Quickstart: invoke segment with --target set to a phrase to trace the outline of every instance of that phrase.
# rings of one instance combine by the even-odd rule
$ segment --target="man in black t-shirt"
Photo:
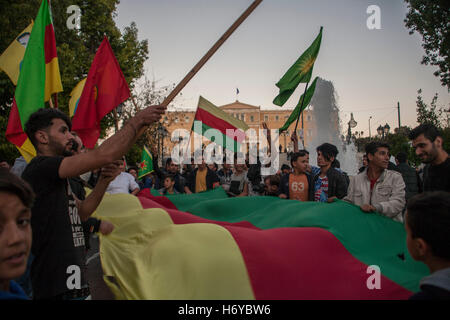
[[[415,149],[416,154],[426,165],[423,170],[423,186],[422,190],[425,192],[430,191],[445,191],[450,192],[450,159],[447,152],[443,148],[443,140],[442,135],[435,126],[428,124],[422,124],[411,131],[409,137],[412,141],[413,148]]]
[[[100,202],[109,183],[120,173],[119,166],[122,162],[121,158],[134,143],[145,127],[160,119],[166,108],[159,106],[152,106],[141,111],[127,122],[122,129],[97,148],[89,152],[66,157],[70,152],[74,136],[70,133],[71,125],[68,116],[56,109],[40,109],[31,115],[25,125],[25,130],[37,152],[37,156],[29,163],[22,176],[32,187],[37,196],[32,211],[31,223],[33,232],[32,251],[34,258],[31,269],[31,274],[34,299],[84,299],[89,297],[89,290],[84,273],[85,241],[81,221],[85,221],[94,211]],[[72,191],[68,178],[74,177],[101,167],[100,176],[95,188],[84,201],[78,200]]]

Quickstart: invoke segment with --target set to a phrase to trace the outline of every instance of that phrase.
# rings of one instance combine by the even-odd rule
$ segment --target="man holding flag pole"
[[[89,152],[66,157],[71,151],[74,137],[71,133],[71,122],[67,115],[56,109],[42,108],[53,92],[60,90],[60,78],[55,47],[41,45],[54,43],[54,37],[49,8],[47,0],[43,0],[30,37],[19,78],[7,132],[7,138],[21,148],[27,139],[37,154],[30,162],[21,176],[31,185],[37,196],[32,211],[31,223],[33,231],[32,251],[34,258],[31,268],[31,276],[34,299],[84,299],[89,297],[89,290],[84,272],[85,245],[81,221],[87,219],[94,211],[102,199],[108,185],[119,173],[118,167],[122,162],[121,158],[137,140],[140,131],[160,119],[166,108],[162,106],[154,106],[144,109],[126,123],[123,128],[99,147]],[[108,44],[103,44],[104,50],[99,50],[93,63],[96,68],[91,68],[84,90],[85,97],[78,106],[77,115],[90,114],[85,108],[94,108],[94,114],[100,101],[102,109],[114,109],[126,95],[128,88],[115,58],[108,50]],[[67,179],[101,167],[101,175],[96,187],[84,201],[78,200],[71,190]],[[108,82],[103,82],[101,70],[109,75]],[[106,61],[117,68],[105,70]],[[105,93],[110,94],[108,99],[103,98]],[[88,130],[89,126],[81,127]],[[95,124],[90,128],[96,129]]]

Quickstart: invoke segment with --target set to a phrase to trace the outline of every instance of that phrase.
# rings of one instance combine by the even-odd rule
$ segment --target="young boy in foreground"
[[[30,222],[31,218],[31,207],[34,200],[34,194],[28,184],[18,177],[5,169],[0,168],[0,299],[12,300],[19,299],[28,299],[28,297],[17,283],[12,280],[20,277],[26,271],[27,263],[31,248],[32,238],[32,234]]]
[[[420,283],[420,291],[411,296],[409,300],[450,299],[450,193],[442,191],[437,191],[420,194],[412,197],[408,203],[405,218],[405,227],[407,234],[407,247],[413,259],[421,261],[427,265],[430,270],[430,275],[422,279]]]

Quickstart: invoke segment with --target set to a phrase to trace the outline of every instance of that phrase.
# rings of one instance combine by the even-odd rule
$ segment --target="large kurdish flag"
[[[112,222],[116,228],[109,236],[101,236],[100,253],[105,279],[117,299],[375,299],[406,299],[418,289],[420,279],[429,273],[425,265],[413,261],[407,251],[404,230],[402,224],[377,214],[365,214],[357,207],[342,201],[330,204],[287,200],[271,197],[258,197],[228,198],[221,187],[212,191],[190,195],[154,196],[146,189],[136,197],[125,194],[107,195],[97,210],[97,215]],[[377,265],[381,270],[379,289],[374,288],[373,272],[367,272],[370,265]]]
[[[49,7],[48,0],[43,0],[36,18],[24,56],[10,113],[6,132],[6,136],[9,141],[16,145],[23,156],[28,162],[36,153],[30,141],[24,131],[25,124],[32,113],[45,106],[45,102],[48,101],[53,93],[63,91],[62,86],[59,69],[54,31]]]
[[[200,96],[198,106],[193,124],[192,130],[198,134],[204,136],[213,142],[227,149],[235,152],[240,150],[241,144],[245,139],[245,131],[248,130],[248,126],[242,121],[231,116],[204,98]]]

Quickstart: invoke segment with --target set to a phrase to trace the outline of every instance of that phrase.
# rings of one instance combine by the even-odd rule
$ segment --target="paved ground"
[[[114,299],[114,295],[112,293],[109,288],[103,280],[103,273],[100,260],[99,251],[99,240],[97,236],[91,236],[90,243],[91,247],[87,255],[87,279],[89,283],[91,294],[93,300],[109,300]]]

